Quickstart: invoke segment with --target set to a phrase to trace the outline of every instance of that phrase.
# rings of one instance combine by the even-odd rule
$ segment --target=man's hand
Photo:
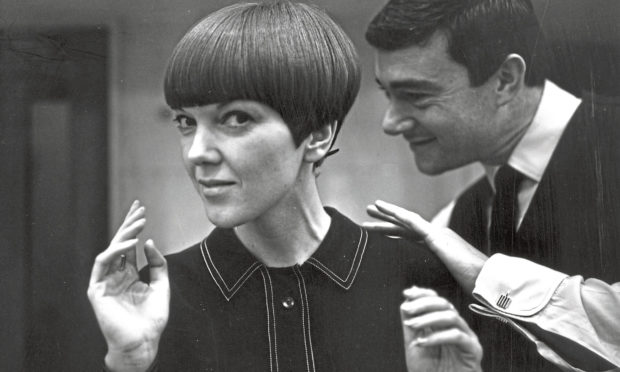
[[[367,212],[370,216],[384,221],[382,222],[364,222],[364,227],[370,230],[380,231],[388,235],[399,236],[416,240],[423,240],[445,265],[458,282],[468,293],[472,292],[477,278],[488,257],[472,246],[451,230],[447,228],[438,227],[430,223],[416,213],[407,210],[392,204],[382,201],[376,201],[374,205],[368,205]]]
[[[145,244],[145,253],[150,271],[151,281],[150,285],[140,281],[136,261],[136,247],[138,234],[143,230],[145,223],[145,209],[136,201],[132,205],[123,223],[112,240],[109,247],[97,256],[92,270],[88,292],[88,296],[103,334],[107,342],[108,350],[105,360],[107,367],[114,371],[144,371],[153,363],[158,350],[159,340],[168,320],[170,293],[166,260],[156,248],[150,239]]]
[[[404,291],[405,300],[401,306],[401,315],[408,372],[481,372],[482,349],[477,337],[451,303],[437,295],[434,290],[412,287]]]

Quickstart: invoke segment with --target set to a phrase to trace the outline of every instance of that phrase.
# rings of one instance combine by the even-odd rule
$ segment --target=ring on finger
[[[125,269],[126,261],[126,256],[125,254],[121,254],[120,257],[119,271],[123,271]]]

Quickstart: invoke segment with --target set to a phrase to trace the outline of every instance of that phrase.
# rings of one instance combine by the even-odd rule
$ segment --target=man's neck
[[[521,93],[512,101],[507,106],[502,114],[506,123],[506,135],[501,139],[502,145],[498,148],[502,148],[501,152],[486,161],[483,161],[483,165],[492,166],[502,165],[507,163],[512,153],[523,137],[532,123],[541,101],[543,91],[543,87],[525,87]]]

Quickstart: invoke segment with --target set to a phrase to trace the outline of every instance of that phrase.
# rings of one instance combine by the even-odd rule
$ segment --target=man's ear
[[[525,84],[526,65],[524,59],[519,54],[509,54],[496,72],[496,78],[497,84],[495,88],[498,99],[498,104],[500,106],[509,102],[524,88]]]
[[[315,163],[324,158],[327,153],[334,138],[336,127],[336,123],[335,123],[325,125],[319,129],[311,133],[305,143],[305,149],[304,160],[310,163]]]

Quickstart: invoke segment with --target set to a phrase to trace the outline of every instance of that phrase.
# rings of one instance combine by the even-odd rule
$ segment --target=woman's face
[[[208,219],[218,227],[233,227],[252,221],[268,213],[284,203],[294,195],[303,162],[303,146],[295,147],[290,130],[279,114],[269,107],[255,101],[240,100],[177,110],[175,120],[180,131],[184,165],[197,190],[203,201]]]

